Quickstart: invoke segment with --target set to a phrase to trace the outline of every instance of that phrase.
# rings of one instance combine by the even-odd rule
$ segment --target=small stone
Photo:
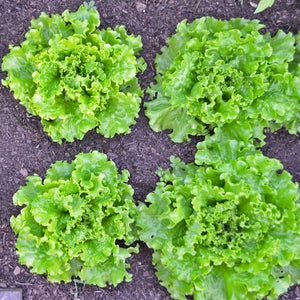
[[[295,294],[298,299],[300,296],[300,290],[299,286],[296,286],[295,290]]]
[[[139,2],[136,3],[136,8],[138,12],[145,12],[146,6],[146,4]]]
[[[16,289],[6,289],[0,290],[0,299],[18,300],[22,300],[22,289],[14,288]]]
[[[5,283],[0,283],[0,288],[7,288],[7,284]]]
[[[20,274],[21,270],[19,266],[16,266],[14,270],[13,274],[16,276]]]
[[[22,176],[27,177],[28,176],[28,172],[27,169],[23,168],[21,168],[20,173]]]

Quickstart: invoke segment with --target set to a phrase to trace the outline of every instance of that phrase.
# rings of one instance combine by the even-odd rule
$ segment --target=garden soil
[[[6,87],[0,85],[0,288],[22,288],[24,300],[102,299],[107,300],[165,300],[172,299],[165,288],[161,286],[155,275],[155,270],[151,263],[152,251],[140,242],[140,254],[134,254],[129,260],[133,277],[131,282],[124,282],[115,287],[111,286],[104,288],[76,283],[60,284],[48,282],[45,275],[32,274],[28,268],[19,263],[15,247],[16,237],[10,226],[10,216],[20,213],[20,207],[14,207],[12,200],[13,195],[26,181],[26,176],[36,173],[43,177],[51,164],[59,160],[72,160],[78,153],[96,150],[106,153],[115,162],[119,169],[128,169],[131,175],[130,182],[135,191],[134,197],[136,202],[144,200],[149,192],[153,191],[158,180],[155,172],[158,167],[168,168],[170,164],[169,157],[174,154],[186,162],[193,161],[197,143],[202,141],[203,137],[192,138],[191,141],[180,144],[173,143],[165,132],[156,133],[152,131],[142,108],[137,121],[129,135],[118,135],[111,139],[105,139],[94,130],[86,134],[83,140],[59,144],[52,141],[43,130],[39,118],[28,114]],[[144,47],[141,54],[146,60],[148,67],[144,74],[139,76],[141,86],[144,90],[154,81],[155,71],[154,60],[156,54],[165,43],[167,37],[175,33],[176,24],[184,19],[192,21],[203,16],[211,16],[227,20],[234,17],[257,18],[266,26],[264,30],[274,34],[280,29],[297,33],[300,29],[300,0],[276,0],[274,6],[259,14],[254,15],[255,6],[259,0],[246,1],[222,0],[147,0],[134,1],[106,0],[94,1],[101,15],[101,28],[114,27],[123,23],[130,34],[141,35]],[[0,62],[9,50],[9,44],[19,45],[23,41],[31,19],[36,18],[44,11],[48,14],[61,13],[65,10],[76,11],[82,0],[0,0]],[[282,129],[272,134],[268,133],[266,146],[262,147],[264,154],[281,161],[285,169],[291,173],[295,182],[300,182],[300,137],[290,135]],[[300,286],[294,285],[279,299],[300,299]],[[149,96],[145,95],[142,101],[149,101]],[[0,72],[1,79],[5,78],[6,73]]]

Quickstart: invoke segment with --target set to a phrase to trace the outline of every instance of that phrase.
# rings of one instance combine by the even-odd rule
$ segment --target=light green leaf
[[[116,134],[125,133],[130,133],[131,131],[130,126],[136,123],[135,118],[137,118],[139,113],[140,105],[141,100],[139,96],[129,93],[126,94],[122,93],[118,93],[114,95],[111,95],[110,100],[107,106],[106,110],[100,111],[97,116],[100,125],[97,131],[101,133],[104,137],[112,137]]]
[[[269,7],[270,7],[274,4],[275,0],[260,0],[260,2],[259,2],[257,7],[254,13],[256,14],[261,12],[268,8]]]

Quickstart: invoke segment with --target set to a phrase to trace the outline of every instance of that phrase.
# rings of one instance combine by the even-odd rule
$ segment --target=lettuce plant
[[[157,276],[175,299],[186,299],[185,295],[192,295],[195,300],[259,299],[269,294],[268,299],[272,299],[282,293],[292,284],[300,281],[300,214],[298,185],[291,181],[291,175],[282,170],[282,166],[278,160],[266,158],[261,152],[247,146],[242,141],[228,140],[220,143],[210,140],[200,144],[196,158],[197,166],[193,163],[185,164],[177,158],[171,158],[173,171],[158,169],[160,180],[154,192],[148,195],[146,201],[150,205],[140,204],[136,218],[136,222],[141,240],[154,249],[153,262],[157,271]]]
[[[258,31],[264,27],[258,20],[232,19],[228,21],[217,20],[211,17],[204,17],[189,24],[185,20],[178,24],[176,33],[166,41],[168,45],[163,47],[160,54],[156,58],[156,84],[152,84],[148,91],[153,101],[145,103],[146,108],[146,114],[150,120],[150,125],[154,131],[172,129],[171,137],[174,142],[181,142],[189,139],[189,135],[204,135],[215,129],[221,129],[223,135],[235,140],[237,135],[246,140],[257,138],[264,139],[263,131],[264,127],[270,127],[274,130],[279,128],[284,124],[291,134],[300,131],[300,89],[300,79],[298,74],[293,71],[300,62],[296,60],[295,49],[295,37],[291,34],[280,31],[272,38],[269,33],[263,35]]]
[[[130,282],[132,276],[125,270],[130,266],[124,262],[132,253],[138,251],[137,247],[120,247],[123,242],[127,245],[131,244],[135,239],[131,226],[134,221],[132,216],[136,208],[132,198],[133,190],[127,183],[130,173],[124,169],[120,175],[113,161],[107,161],[106,154],[95,152],[78,154],[75,160],[70,163],[65,161],[56,163],[48,170],[44,181],[37,175],[27,177],[27,185],[20,188],[13,197],[14,205],[26,205],[17,217],[11,217],[11,224],[18,237],[16,244],[20,262],[30,267],[32,272],[48,275],[48,279],[53,282],[70,282],[73,276],[79,276],[84,282],[104,287],[106,283],[116,285],[125,279]]]
[[[86,132],[97,127],[98,131],[106,137],[111,137],[117,134],[130,132],[130,125],[134,124],[140,108],[142,92],[135,75],[146,67],[143,58],[136,58],[142,47],[141,38],[126,34],[125,26],[118,26],[113,30],[109,28],[100,30],[96,29],[100,22],[99,14],[92,1],[90,4],[85,3],[79,7],[77,12],[71,13],[67,10],[60,15],[56,14],[50,17],[44,13],[36,20],[32,20],[30,29],[26,34],[26,40],[18,47],[10,46],[10,53],[3,58],[2,70],[7,72],[7,78],[2,82],[14,92],[15,98],[20,99],[20,103],[24,105],[31,114],[40,116],[44,129],[54,141],[61,143],[63,139],[73,142],[74,138],[82,139]]]

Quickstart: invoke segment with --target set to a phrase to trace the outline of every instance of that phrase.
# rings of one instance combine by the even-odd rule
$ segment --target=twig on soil
[[[30,286],[35,284],[29,283],[24,283],[16,281],[15,282],[16,284],[26,286]]]
[[[2,245],[5,246],[6,244],[6,239],[5,241],[6,235],[6,233],[3,234]]]

